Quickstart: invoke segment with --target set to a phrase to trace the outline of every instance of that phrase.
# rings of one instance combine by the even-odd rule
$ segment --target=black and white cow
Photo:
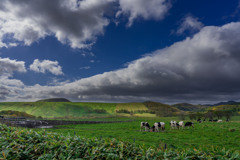
[[[177,123],[177,128],[179,129],[181,126],[183,129],[184,125],[184,122],[183,121],[179,121],[181,122]]]
[[[200,118],[196,121],[200,123],[203,121],[200,119]]]
[[[152,131],[155,132],[159,132],[159,128],[161,128],[163,132],[165,129],[165,123],[163,122],[155,122],[152,128]]]
[[[5,117],[0,115],[0,119],[5,119],[3,118]]]
[[[170,125],[172,129],[176,127],[177,127],[177,125],[176,121],[172,121],[171,120]]]
[[[192,122],[186,122],[184,127],[188,127],[192,126],[193,129],[194,127],[194,123]]]
[[[148,122],[141,122],[140,127],[140,131],[148,131],[150,130],[150,126]],[[144,129],[145,130],[143,130],[143,129]]]

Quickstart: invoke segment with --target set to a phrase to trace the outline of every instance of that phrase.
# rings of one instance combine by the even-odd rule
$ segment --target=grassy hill
[[[208,108],[208,106],[199,105],[195,105],[187,103],[180,103],[176,104],[172,105],[172,106],[177,108],[183,111],[197,111]]]
[[[70,100],[63,98],[52,98],[50,99],[45,99],[37,101],[38,102],[72,102]]]
[[[147,102],[142,103],[148,108],[150,112],[154,113],[158,116],[173,116],[177,115],[180,111],[178,108],[165,104],[160,103],[156,102],[147,101]]]
[[[9,110],[13,111],[26,112],[26,113],[37,117],[41,116],[47,118],[62,117],[69,118],[76,117],[111,116],[134,116],[132,115],[139,116],[145,116],[149,117],[156,116],[165,116],[176,115],[180,110],[172,106],[155,102],[133,103],[103,103],[81,102],[48,102],[44,101],[32,102],[4,102],[0,103],[0,111],[4,111]]]
[[[208,110],[219,111],[232,111],[234,113],[239,113],[240,115],[240,104],[233,104],[231,105],[221,105],[215,106],[208,108]]]

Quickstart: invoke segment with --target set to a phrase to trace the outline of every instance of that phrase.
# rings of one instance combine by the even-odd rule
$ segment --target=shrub
[[[7,125],[0,125],[0,159],[14,159],[18,160],[23,159],[220,159],[240,159],[239,151],[225,150],[224,148],[200,149],[188,149],[182,150],[174,149],[170,149],[156,148],[152,147],[148,148],[140,145],[136,145],[132,143],[119,141],[115,139],[101,139],[93,138],[91,139],[81,138],[77,136],[63,136],[59,134],[49,133],[45,132],[45,130],[37,132],[32,130],[10,127],[5,126]]]
[[[93,112],[98,113],[107,113],[107,111],[103,109],[94,109]]]
[[[119,110],[116,110],[116,113],[124,113],[131,114],[131,111],[125,110],[127,109],[123,109]]]

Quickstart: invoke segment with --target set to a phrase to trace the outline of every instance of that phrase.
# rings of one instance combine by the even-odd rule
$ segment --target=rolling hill
[[[172,106],[177,108],[183,111],[200,111],[200,110],[208,108],[210,106],[199,105],[195,105],[187,103],[180,103],[176,104],[172,105]]]
[[[63,98],[52,98],[50,99],[45,99],[37,101],[35,102],[72,102],[70,100]]]
[[[67,117],[79,117],[100,116],[135,116],[133,115],[140,116],[170,116],[178,114],[181,110],[175,107],[165,104],[155,102],[133,103],[104,103],[82,102],[60,102],[65,99],[46,99],[48,100],[43,100],[36,102],[4,102],[0,103],[0,111],[4,111],[9,110],[13,111],[26,112],[26,113],[37,117],[41,116],[46,118]]]

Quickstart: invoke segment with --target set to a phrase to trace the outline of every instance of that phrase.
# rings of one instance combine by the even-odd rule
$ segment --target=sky
[[[214,103],[231,100],[240,101],[240,0],[234,0],[122,0],[1,0],[0,7],[0,102],[23,101],[34,101],[49,98],[66,98],[75,102],[133,102],[154,101],[171,104],[186,102],[196,104]]]

